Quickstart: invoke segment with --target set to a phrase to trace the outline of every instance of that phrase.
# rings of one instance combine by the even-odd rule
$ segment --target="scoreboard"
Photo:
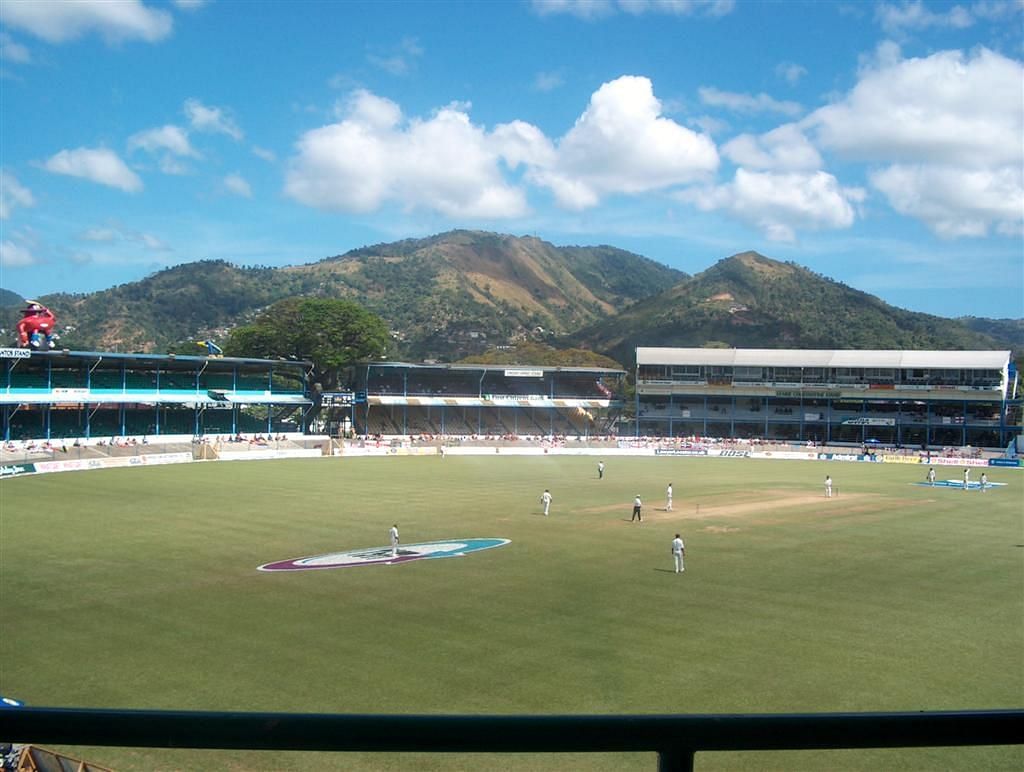
[[[349,407],[355,402],[355,396],[354,392],[323,392],[321,399],[321,407]]]

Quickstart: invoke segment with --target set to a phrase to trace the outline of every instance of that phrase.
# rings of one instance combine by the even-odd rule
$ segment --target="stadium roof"
[[[624,374],[625,370],[595,367],[544,366],[523,364],[514,365],[461,364],[448,364],[444,363],[430,364],[422,364],[395,362],[373,362],[368,364],[373,367],[441,370],[473,372],[488,371],[496,372],[534,370],[548,372],[558,372],[588,374]]]
[[[902,369],[970,369],[1003,370],[1010,360],[1010,351],[861,350],[767,349],[737,349],[638,347],[636,353],[638,365],[774,366],[779,367],[850,368],[867,368],[872,367]]]
[[[84,351],[72,351],[58,348],[50,351],[31,351],[31,357],[44,357],[68,361],[73,360],[131,362],[158,364],[166,368],[194,369],[196,364],[261,367],[276,366],[287,366],[308,368],[312,366],[311,362],[305,360],[285,359],[267,359],[228,357],[214,357],[203,355],[189,355],[142,353],[127,353]]]

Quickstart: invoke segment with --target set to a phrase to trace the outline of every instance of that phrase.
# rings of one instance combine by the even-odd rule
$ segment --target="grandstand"
[[[0,431],[5,442],[32,438],[52,442],[74,439],[93,440],[97,438],[226,435],[257,432],[304,431],[307,412],[312,405],[307,380],[310,362],[193,356],[0,349],[0,413],[2,420]]]
[[[1010,446],[1023,432],[1017,374],[1008,351],[800,350],[671,348],[640,347],[636,348],[636,435],[665,437],[706,436],[860,445],[875,443],[894,446],[930,447],[957,446],[999,449]]]
[[[596,436],[614,434],[623,404],[624,371],[601,368],[470,365],[389,363],[371,363],[360,369],[355,394],[354,419],[357,433],[369,435],[516,436]]]

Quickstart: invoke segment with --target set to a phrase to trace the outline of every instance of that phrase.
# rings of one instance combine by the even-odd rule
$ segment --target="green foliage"
[[[482,354],[471,356],[460,360],[459,364],[512,365],[537,365],[547,367],[589,367],[613,369],[623,369],[621,364],[605,356],[592,351],[581,349],[559,349],[536,342],[524,342],[514,346],[491,349]]]
[[[315,298],[291,298],[276,303],[249,325],[234,329],[224,347],[225,355],[264,358],[281,358],[312,361],[314,367],[313,378],[327,389],[336,384],[341,370],[357,362],[378,359],[384,355],[388,342],[388,328],[379,317],[351,301]]]
[[[849,349],[997,349],[997,341],[954,320],[899,309],[869,295],[795,265],[771,260],[755,253],[746,253],[728,258],[658,296],[634,306],[613,319],[599,323],[583,331],[573,339],[627,362],[634,346]]]

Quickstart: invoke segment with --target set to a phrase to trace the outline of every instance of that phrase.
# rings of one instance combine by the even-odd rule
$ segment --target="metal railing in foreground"
[[[1024,710],[881,713],[569,716],[480,716],[366,715],[154,711],[36,708],[0,709],[0,740],[19,743],[164,748],[360,752],[536,753],[657,752],[660,770],[692,770],[695,753],[707,751],[761,751],[1003,745],[1024,745]]]

